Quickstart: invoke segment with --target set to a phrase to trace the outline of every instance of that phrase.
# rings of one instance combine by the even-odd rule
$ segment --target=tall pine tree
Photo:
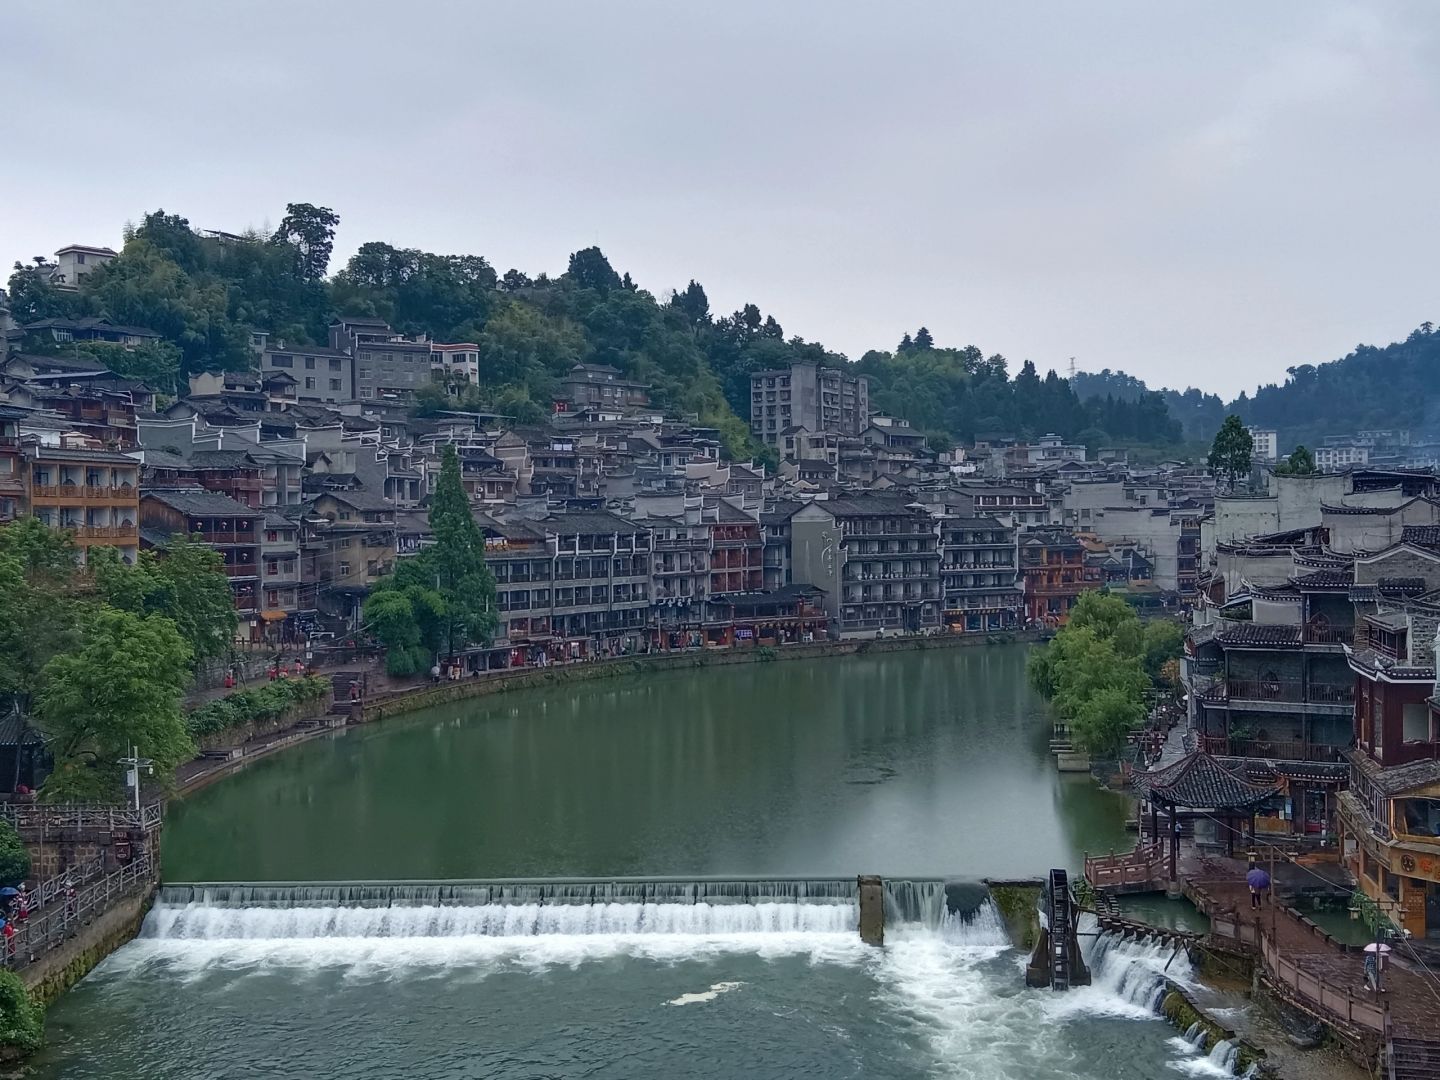
[[[494,577],[484,559],[484,538],[478,526],[462,483],[459,463],[454,447],[447,444],[443,449],[441,467],[428,519],[436,543],[423,554],[436,578],[436,590],[445,602],[447,652],[452,654],[468,643],[490,643],[498,626]]]

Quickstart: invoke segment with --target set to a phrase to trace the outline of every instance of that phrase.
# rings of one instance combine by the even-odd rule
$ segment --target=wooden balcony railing
[[[1227,738],[1223,736],[1201,736],[1202,749],[1213,755],[1220,756],[1263,758],[1280,760],[1337,763],[1342,761],[1343,748],[1297,740],[1279,739],[1253,739]]]
[[[1302,640],[1307,644],[1348,645],[1354,643],[1354,627],[1331,627],[1321,628],[1307,625],[1302,628]]]

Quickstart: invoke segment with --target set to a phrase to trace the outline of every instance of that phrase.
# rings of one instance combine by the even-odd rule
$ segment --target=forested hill
[[[203,370],[246,369],[254,364],[249,332],[257,328],[292,344],[324,344],[334,314],[381,317],[404,335],[427,334],[439,341],[479,343],[482,382],[465,401],[533,423],[547,413],[559,379],[576,362],[606,364],[653,386],[656,405],[719,428],[733,456],[757,452],[747,433],[751,373],[800,361],[851,367],[846,357],[786,332],[776,318],[752,303],[729,315],[713,313],[698,282],[656,296],[616,270],[597,247],[576,251],[561,276],[497,270],[482,255],[445,255],[369,241],[332,277],[329,266],[338,214],[310,204],[291,204],[274,234],[197,232],[182,216],[155,210],[127,232],[120,257],[84,276],[77,291],[56,290],[35,266],[17,264],[9,283],[13,317],[22,324],[51,317],[103,316],[122,324],[152,328],[163,336],[161,344],[126,351],[117,346],[66,346],[67,350],[95,352],[113,369],[171,393],[183,393],[187,375]],[[1005,358],[969,348],[940,348],[923,327],[892,352],[868,352],[855,368],[872,377],[875,407],[908,418],[938,446],[972,438],[978,430],[1038,435],[1051,431],[1090,443],[1126,442],[1171,443],[1180,435],[1157,396],[1083,403],[1053,371],[1043,377],[1027,360],[1012,379]],[[446,401],[438,391],[421,399],[419,408],[436,408]]]
[[[1283,450],[1298,444],[1314,446],[1328,435],[1344,435],[1367,429],[1405,428],[1416,437],[1440,437],[1440,333],[1427,321],[1403,340],[1382,347],[1361,345],[1344,358],[1319,365],[1303,365],[1288,369],[1285,383],[1260,386],[1253,395],[1243,393],[1227,405],[1220,398],[1197,391],[1159,391],[1172,415],[1184,425],[1186,438],[1210,440],[1228,412],[1237,413],[1248,424],[1278,429]],[[1148,391],[1144,383],[1124,373],[1107,371],[1077,374],[1072,384],[1080,398],[1094,402],[1108,397],[1131,399]]]

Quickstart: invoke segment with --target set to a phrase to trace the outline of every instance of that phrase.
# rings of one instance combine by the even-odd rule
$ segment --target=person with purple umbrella
[[[1247,871],[1246,879],[1250,892],[1252,909],[1259,909],[1262,905],[1261,896],[1264,891],[1268,889],[1271,883],[1270,875],[1262,868],[1253,866]]]

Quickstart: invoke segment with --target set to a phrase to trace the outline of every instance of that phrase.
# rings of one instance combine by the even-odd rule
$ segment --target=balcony
[[[253,532],[220,531],[208,532],[202,532],[198,533],[202,543],[220,546],[253,546],[259,544],[259,536]]]
[[[1305,625],[1302,629],[1302,641],[1307,644],[1325,645],[1337,647],[1354,644],[1354,627],[1320,627]]]
[[[77,538],[92,539],[125,540],[133,542],[138,539],[137,527],[133,524],[129,525],[100,526],[86,525],[73,527]]]
[[[1245,679],[1229,678],[1201,691],[1204,701],[1239,701],[1288,705],[1315,705],[1349,707],[1354,703],[1354,684],[1330,684],[1312,683],[1308,686],[1299,680],[1277,679]]]
[[[248,564],[226,564],[223,569],[227,577],[233,579],[250,579],[258,576],[258,567],[255,563]]]
[[[1218,756],[1265,758],[1279,760],[1337,763],[1343,761],[1344,748],[1306,742],[1301,740],[1241,739],[1234,738],[1202,736],[1200,740],[1202,747],[1207,753]]]

